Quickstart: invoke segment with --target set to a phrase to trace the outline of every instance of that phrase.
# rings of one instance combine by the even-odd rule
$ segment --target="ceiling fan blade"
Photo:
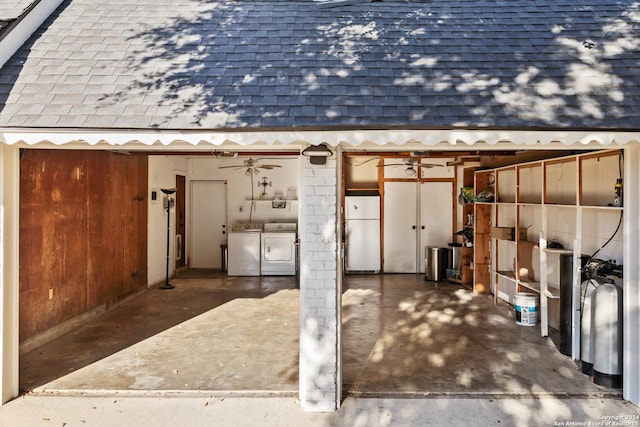
[[[239,169],[247,167],[246,165],[230,165],[228,166],[219,166],[218,169],[232,168]]]
[[[256,167],[262,168],[265,169],[271,169],[283,167],[280,165],[275,165],[269,164],[267,165],[257,165]]]
[[[431,163],[427,163],[425,164],[420,164],[421,167],[426,168],[440,167],[444,167],[444,165],[440,164]]]

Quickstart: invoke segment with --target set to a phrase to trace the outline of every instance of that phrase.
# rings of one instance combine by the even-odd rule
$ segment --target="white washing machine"
[[[296,275],[296,241],[297,237],[296,230],[297,228],[296,223],[265,223],[263,227],[263,231],[261,235],[261,275]]]
[[[233,225],[227,239],[227,263],[228,267],[227,272],[229,276],[259,276],[261,273],[261,251],[260,251],[262,224],[256,223],[243,223],[241,224]]]

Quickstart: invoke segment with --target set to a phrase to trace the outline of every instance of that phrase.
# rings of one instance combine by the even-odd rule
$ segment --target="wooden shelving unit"
[[[484,191],[493,188],[495,177],[493,171],[481,171],[475,173],[474,182],[474,188],[476,199],[474,206],[474,250],[473,259],[474,270],[473,291],[480,293],[489,293],[491,289],[490,280],[491,252],[491,221],[493,205],[494,200],[478,201],[478,195]]]
[[[555,326],[560,295],[558,274],[555,261],[559,254],[572,254],[574,260],[573,285],[573,301],[579,301],[580,289],[580,257],[582,253],[592,254],[612,236],[624,208],[613,206],[615,180],[622,176],[621,150],[606,150],[474,172],[476,196],[493,183],[495,194],[493,202],[475,202],[474,254],[475,268],[474,285],[487,283],[497,303],[502,300],[512,303],[516,292],[528,292],[540,295],[540,323],[542,336],[547,336],[549,326]],[[614,244],[599,256],[622,263],[622,230],[619,230]],[[553,241],[563,249],[553,249],[546,247]],[[579,321],[579,311],[574,307],[574,324]],[[512,232],[506,235],[504,230]]]
[[[469,240],[462,234],[460,238],[461,249],[460,266],[456,272],[456,276],[448,279],[451,282],[457,283],[473,290],[474,273],[473,258],[474,249],[473,246],[473,239]],[[473,234],[474,203],[472,201],[466,203],[462,206],[463,232]],[[467,188],[473,188],[474,184],[474,176],[475,168],[464,168],[463,172],[462,187]]]

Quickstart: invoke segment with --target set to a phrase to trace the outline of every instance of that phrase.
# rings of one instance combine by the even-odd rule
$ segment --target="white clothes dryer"
[[[296,231],[297,228],[296,223],[265,223],[263,229],[261,236],[261,275],[296,275],[297,258],[296,243],[297,236]]]

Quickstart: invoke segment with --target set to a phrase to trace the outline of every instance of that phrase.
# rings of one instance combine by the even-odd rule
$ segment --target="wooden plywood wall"
[[[146,286],[147,255],[147,155],[125,155],[101,151],[25,150],[21,159],[20,186],[20,340],[24,341],[87,311],[115,301]]]

